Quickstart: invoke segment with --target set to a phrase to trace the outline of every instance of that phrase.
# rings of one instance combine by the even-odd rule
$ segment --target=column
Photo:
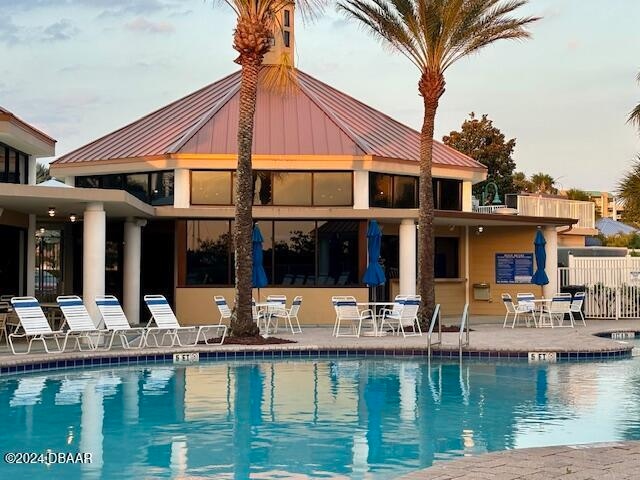
[[[91,381],[86,386],[82,396],[81,413],[81,426],[79,446],[79,452],[86,453],[91,453],[92,457],[91,463],[81,464],[80,469],[83,475],[82,478],[93,479],[100,479],[103,465],[103,431],[104,411],[103,394],[97,387],[97,381]]]
[[[354,178],[354,193],[353,197],[354,203],[354,209],[369,209],[369,172],[364,170],[357,170],[353,172]]]
[[[28,223],[27,239],[26,266],[26,296],[35,296],[35,276],[36,268],[35,264],[36,260],[36,215],[30,213]]]
[[[123,305],[125,314],[131,324],[136,324],[140,323],[140,292],[141,262],[141,229],[146,223],[146,221],[132,218],[127,218],[124,225],[124,251],[123,274]]]
[[[546,263],[545,270],[549,280],[549,284],[543,286],[543,296],[546,298],[551,298],[557,291],[557,269],[558,259],[557,255],[558,243],[556,227],[550,226],[544,228],[543,232],[546,242]]]
[[[416,272],[416,226],[413,219],[403,219],[399,229],[399,294],[404,295],[414,295],[416,291],[416,283],[417,279]]]
[[[84,302],[96,326],[102,321],[94,301],[95,297],[99,295],[104,295],[105,291],[105,261],[106,239],[106,216],[102,203],[95,202],[87,204],[84,214],[83,235],[83,296]]]
[[[189,208],[190,202],[190,171],[187,169],[175,169],[174,174],[174,208]]]
[[[75,176],[66,176],[64,179],[65,184],[71,186],[71,187],[75,187]]]
[[[35,185],[37,180],[36,172],[37,166],[36,167],[37,162],[36,157],[32,155],[31,154],[28,158],[28,173],[27,184],[30,185]]]
[[[472,205],[472,181],[463,181],[462,186],[462,211],[466,212],[470,212],[473,210]]]

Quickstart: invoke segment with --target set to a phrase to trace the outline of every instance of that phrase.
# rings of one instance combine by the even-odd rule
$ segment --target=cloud
[[[14,23],[11,16],[0,16],[0,43],[5,43],[9,45],[14,45],[20,42],[20,28]]]
[[[63,19],[50,25],[44,29],[42,39],[47,42],[54,41],[59,41],[68,40],[76,35],[81,31],[76,27],[75,27],[69,19]]]
[[[169,34],[174,32],[175,28],[172,24],[163,21],[159,22],[152,22],[142,17],[138,17],[124,25],[125,29],[131,31],[140,33],[163,34]]]
[[[581,44],[577,39],[571,39],[567,42],[567,46],[568,50],[573,51],[574,51],[580,48]]]

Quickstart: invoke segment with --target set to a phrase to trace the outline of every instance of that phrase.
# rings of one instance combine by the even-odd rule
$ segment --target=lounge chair
[[[111,332],[111,336],[108,347],[110,349],[116,336],[120,339],[121,344],[124,349],[141,348],[145,346],[146,328],[136,327],[131,326],[117,298],[111,295],[105,295],[95,297],[95,302],[97,306],[107,330]]]
[[[181,326],[166,299],[163,295],[145,295],[144,300],[152,315],[152,320],[157,325],[147,329],[147,334],[145,338],[145,344],[149,347],[149,337],[153,338],[156,346],[164,345],[165,336],[171,338],[171,346],[177,345],[181,346],[185,346],[179,335],[183,334],[195,335],[195,340],[191,343],[186,343],[186,345],[196,345],[202,339],[206,345],[211,345],[206,334],[211,330],[222,330],[221,341],[215,344],[223,344],[227,331],[227,327],[223,325]],[[162,332],[161,343],[158,343],[157,335]]]
[[[586,295],[586,292],[576,292],[573,297],[570,307],[572,314],[574,314],[574,320],[576,316],[577,317],[576,321],[582,321],[583,325],[586,326],[586,323],[584,315],[582,311],[583,306]]]
[[[20,324],[18,330],[9,334],[8,337],[9,344],[13,354],[29,354],[34,341],[42,341],[46,353],[63,353],[66,343],[71,332],[55,331],[52,330],[45,315],[37,300],[33,297],[12,297],[11,302]],[[29,340],[27,350],[22,352],[16,351],[13,341],[17,338],[24,338]],[[46,340],[52,340],[55,342],[57,349],[50,350]],[[60,340],[64,340],[61,347]],[[23,333],[19,333],[21,328]]]
[[[228,305],[224,296],[214,296],[214,301],[220,313],[219,325],[223,325],[223,320],[231,320],[232,315],[232,311]]]
[[[108,331],[96,328],[81,298],[72,294],[71,296],[58,296],[56,300],[65,319],[69,329],[69,333],[73,334],[74,345],[81,351],[83,350],[83,339],[86,346],[88,346],[88,350],[95,350],[99,347],[100,341]]]
[[[334,335],[337,337],[342,336],[355,337],[359,337],[360,335],[363,320],[371,320],[375,321],[375,316],[373,310],[369,309],[359,311],[355,297],[343,297],[335,300],[335,306],[337,315],[336,322],[334,329]],[[343,322],[349,323],[351,328],[351,333],[341,333],[341,327]]]
[[[422,332],[417,315],[421,301],[420,295],[402,296],[398,295],[394,301],[394,305],[392,309],[382,309],[382,319],[380,328],[384,329],[386,323],[392,329],[393,333],[398,335],[402,333],[403,337],[412,336],[421,336]],[[409,327],[414,330],[408,333],[405,331],[405,327]]]

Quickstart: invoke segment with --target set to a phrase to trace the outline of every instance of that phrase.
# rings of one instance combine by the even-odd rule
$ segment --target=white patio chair
[[[359,337],[361,331],[363,320],[372,320],[375,324],[375,316],[372,309],[368,309],[359,311],[355,297],[348,297],[339,300],[336,302],[337,314],[337,323],[335,331],[335,336]],[[347,322],[351,324],[351,333],[341,333],[340,329],[343,322]]]
[[[503,324],[503,328],[506,328],[507,323],[510,315],[515,315],[517,314],[515,305],[510,294],[504,293],[500,295],[506,310],[504,321]]]
[[[7,324],[7,320],[9,313],[9,308],[10,306],[8,302],[4,302],[0,301],[0,341],[4,337],[5,342],[8,347],[8,337]]]
[[[572,297],[570,293],[557,293],[552,299],[548,306],[544,307],[541,317],[540,326],[545,327],[554,327],[554,321],[557,321],[559,327],[564,327],[564,319],[565,315],[569,315],[570,321],[570,327],[574,328],[574,320],[573,313],[571,310]]]
[[[286,295],[269,295],[267,298],[267,305],[262,312],[262,313],[265,318],[267,323],[266,332],[269,333],[272,322],[273,324],[273,333],[277,333],[278,329],[278,322],[280,318],[285,319],[285,324],[288,317],[288,312],[286,306]]]
[[[232,311],[228,305],[224,296],[214,296],[214,301],[220,313],[220,317],[219,324],[222,325],[224,320],[230,321],[232,316]]]
[[[212,345],[206,335],[210,330],[222,331],[221,339],[218,345],[223,343],[227,333],[227,326],[221,325],[181,326],[166,299],[163,295],[145,295],[144,300],[152,315],[152,319],[155,323],[157,327],[151,327],[147,329],[147,334],[145,337],[145,345],[149,346],[149,337],[153,338],[156,346],[164,345],[165,338],[168,337],[171,341],[171,346],[177,345],[184,346],[183,341],[180,337],[181,334],[187,334],[196,337],[192,343],[186,343],[186,345],[195,345],[202,339],[206,345]],[[157,335],[162,332],[161,343],[158,342]]]
[[[525,323],[528,327],[530,324],[530,320],[533,320],[534,326],[538,326],[536,315],[536,310],[535,297],[533,293],[517,293],[517,303],[515,306],[515,313],[512,325],[512,329],[519,323],[519,319],[523,317],[525,318]]]
[[[582,310],[586,295],[586,292],[576,292],[572,299],[570,307],[571,313],[575,315],[574,318],[575,321],[582,321],[583,325],[586,326],[585,318]],[[575,317],[578,316],[577,320]]]
[[[71,332],[55,331],[52,330],[43,311],[38,302],[34,297],[12,297],[11,303],[21,325],[18,330],[9,334],[8,337],[9,344],[13,354],[29,354],[34,341],[42,341],[46,353],[62,353],[66,345],[67,337]],[[13,341],[17,338],[24,338],[28,340],[28,346],[26,351],[20,352],[16,351]],[[55,342],[57,349],[50,350],[46,340],[52,340]],[[62,346],[59,344],[61,339],[64,341]]]
[[[398,324],[401,313],[404,306],[404,299],[407,297],[402,295],[397,295],[394,300],[393,306],[390,308],[383,308],[380,312],[381,321],[380,328],[383,332],[385,328],[385,323],[392,330],[392,334],[396,332],[395,326],[393,326]]]
[[[146,327],[132,327],[129,322],[117,298],[112,295],[104,295],[95,297],[95,302],[97,306],[107,330],[112,334],[107,348],[110,349],[116,336],[120,339],[121,344],[124,349],[141,348],[145,346]]]
[[[385,323],[391,328],[394,334],[398,335],[402,333],[403,337],[412,336],[421,336],[422,333],[417,314],[420,306],[421,298],[419,295],[402,296],[398,295],[395,299],[392,309],[382,309],[381,330],[384,330]],[[404,327],[409,327],[413,328],[413,332],[407,333]]]
[[[287,319],[292,332],[292,334],[303,333],[299,321],[298,314],[301,307],[302,301],[302,296],[296,296],[293,300],[292,305],[288,311],[288,315]],[[296,329],[291,321],[295,320],[297,329]]]
[[[334,308],[335,313],[335,317],[334,326],[332,334],[334,336],[336,336],[336,332],[338,324],[338,312],[337,305],[338,301],[345,300],[349,300],[353,298],[354,297],[348,296],[332,296],[331,300]]]
[[[75,295],[68,296],[58,296],[56,300],[65,319],[70,333],[73,334],[73,345],[78,347],[81,352],[83,349],[83,341],[88,350],[96,350],[99,346],[101,339],[108,331],[96,328],[81,298]]]

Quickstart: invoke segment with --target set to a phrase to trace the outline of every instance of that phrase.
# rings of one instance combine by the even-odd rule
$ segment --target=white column
[[[26,266],[26,296],[35,296],[35,268],[36,254],[36,215],[30,213],[28,224],[27,239]]]
[[[546,241],[546,245],[545,249],[546,253],[546,261],[545,270],[549,280],[549,284],[543,286],[543,296],[550,299],[557,291],[557,269],[558,259],[557,254],[558,244],[557,231],[555,227],[544,227],[543,233]]]
[[[190,204],[190,171],[187,169],[175,169],[174,174],[174,208],[189,208]]]
[[[83,296],[84,302],[96,326],[102,321],[94,301],[95,297],[99,295],[104,295],[105,291],[105,262],[106,240],[106,216],[102,203],[88,203],[84,213],[83,236]]]
[[[462,211],[467,212],[472,212],[472,181],[463,181],[462,186]]]
[[[64,179],[65,184],[70,186],[75,187],[75,176],[66,176]]]
[[[416,226],[413,219],[403,219],[400,225],[399,232],[399,294],[404,295],[414,295],[416,291]]]
[[[92,381],[87,384],[83,393],[81,408],[81,428],[79,446],[79,452],[88,453],[92,454],[91,463],[82,464],[80,468],[83,474],[83,478],[100,478],[103,464],[103,428],[104,414],[103,393],[98,389],[95,381]]]
[[[123,278],[123,300],[124,311],[130,323],[135,324],[140,323],[140,285],[141,263],[141,229],[147,221],[129,218],[125,221],[124,228],[124,247]]]
[[[364,170],[357,170],[353,172],[354,180],[353,191],[354,209],[369,209],[369,172]]]
[[[35,185],[37,180],[36,179],[36,167],[37,161],[35,156],[30,155],[28,158],[28,173],[27,184],[30,185]]]

